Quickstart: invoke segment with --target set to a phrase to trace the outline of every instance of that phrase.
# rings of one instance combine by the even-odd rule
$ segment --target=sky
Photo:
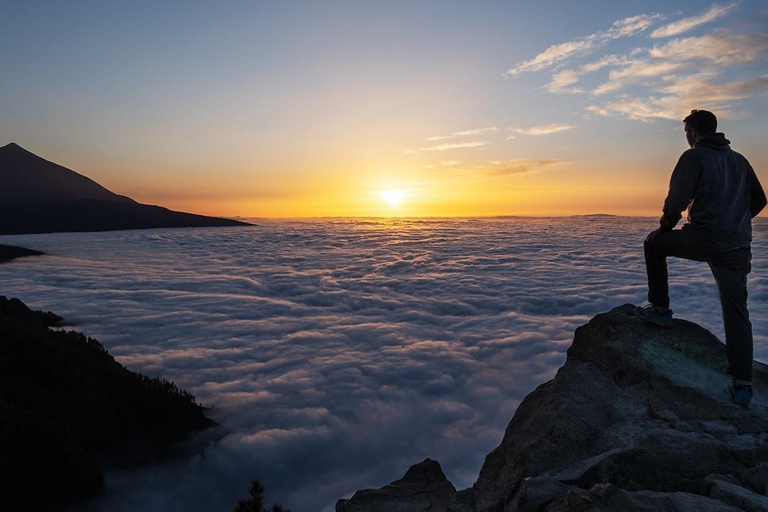
[[[681,120],[693,107],[716,112],[721,128],[766,182],[768,157],[764,144],[768,87],[768,6],[759,1],[606,1],[336,1],[128,2],[5,0],[0,7],[0,145],[12,142],[94,179],[111,190],[146,203],[205,214],[250,217],[560,215],[591,213],[655,216],[660,210],[671,170],[686,145]]]
[[[33,309],[51,310],[64,317],[64,326],[97,338],[118,361],[132,370],[167,379],[195,395],[223,427],[198,443],[191,457],[135,471],[107,473],[107,490],[95,503],[69,512],[206,512],[231,510],[255,477],[265,484],[268,504],[278,501],[294,512],[333,512],[335,501],[363,488],[378,488],[403,476],[408,467],[429,457],[439,461],[448,479],[460,490],[474,484],[487,453],[498,446],[521,399],[552,377],[564,361],[576,328],[594,316],[626,303],[642,304],[647,291],[641,242],[656,219],[599,216],[555,218],[449,219],[266,220],[253,227],[176,229],[4,236],[2,242],[42,250],[47,256],[19,259],[0,265],[1,294],[20,298]],[[724,340],[717,288],[706,264],[673,258],[669,261],[671,304],[677,318],[696,322]],[[749,304],[758,361],[768,360],[768,356],[768,219],[755,220],[753,271],[749,280]]]

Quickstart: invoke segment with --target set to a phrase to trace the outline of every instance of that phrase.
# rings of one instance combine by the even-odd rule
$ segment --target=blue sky
[[[205,213],[254,216],[331,215],[444,215],[609,213],[656,214],[672,165],[685,146],[680,119],[691,108],[711,108],[721,119],[721,127],[760,172],[768,162],[764,148],[768,50],[766,8],[761,2],[499,2],[368,2],[356,1],[306,2],[23,2],[9,1],[0,6],[0,120],[0,145],[11,141],[89,176],[112,189],[142,201]],[[398,189],[406,196],[395,211],[380,199],[380,191]]]

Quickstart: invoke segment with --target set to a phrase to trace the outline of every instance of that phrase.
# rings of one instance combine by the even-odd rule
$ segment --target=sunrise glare
[[[394,207],[399,206],[405,194],[404,190],[396,190],[385,190],[381,192],[381,195],[384,200],[389,206]]]
[[[204,4],[171,3],[156,13],[149,3],[135,9],[106,4],[80,9],[50,1],[44,18],[21,2],[0,16],[0,40],[5,41],[3,93],[0,97],[0,138],[83,173],[112,190],[143,202],[205,214],[247,217],[553,215],[600,213],[657,216],[672,160],[686,147],[681,120],[694,107],[716,111],[723,130],[761,173],[768,165],[764,144],[766,87],[764,72],[768,50],[760,2],[725,2],[706,5],[692,1],[602,2],[599,9],[551,0],[521,4],[496,1],[477,9],[462,3],[342,2],[332,8],[305,1],[290,9],[272,2],[243,3],[215,10]],[[365,190],[414,190],[406,197],[371,200]]]

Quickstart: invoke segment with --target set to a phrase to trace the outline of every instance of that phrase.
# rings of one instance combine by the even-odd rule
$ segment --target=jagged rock
[[[448,510],[452,512],[723,512],[768,510],[768,366],[754,362],[753,385],[756,395],[749,409],[734,405],[730,399],[725,347],[713,334],[693,323],[677,319],[670,329],[645,323],[634,315],[634,306],[627,304],[592,319],[577,330],[565,364],[553,379],[537,388],[523,400],[506,430],[502,444],[488,455],[474,487],[457,493]],[[344,499],[337,504],[337,512],[407,510],[427,510],[423,508],[340,508]]]
[[[744,488],[737,479],[730,477],[724,477],[720,475],[710,475],[705,480],[710,484],[709,495],[711,497],[749,512],[768,512],[768,497],[759,495]]]
[[[755,362],[754,384],[756,396],[750,409],[731,403],[724,345],[712,334],[693,323],[678,319],[670,329],[644,323],[633,315],[634,306],[625,305],[598,316],[577,330],[566,362],[554,379],[540,386],[521,403],[507,429],[502,444],[488,455],[473,491],[476,512],[611,510],[739,510],[763,510],[768,475],[768,366]],[[730,479],[708,479],[713,473],[728,475]]]
[[[450,504],[447,512],[474,512],[475,508],[474,497],[471,487],[457,492]]]
[[[438,462],[427,458],[422,462],[410,467],[403,478],[379,489],[369,489],[357,491],[350,500],[345,499],[339,500],[336,505],[336,512],[446,512],[450,503],[456,494],[456,490],[446,478]]]
[[[597,484],[588,492],[572,492],[568,495],[555,499],[543,511],[547,512],[650,512],[654,511],[679,512],[741,512],[741,509],[704,496],[682,492],[669,493],[649,491],[627,491],[612,484]]]
[[[764,495],[768,495],[768,463],[763,463],[742,473],[741,477],[741,481],[757,493]]]

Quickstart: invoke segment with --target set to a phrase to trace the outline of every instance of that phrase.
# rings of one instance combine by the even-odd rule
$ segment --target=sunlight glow
[[[393,190],[387,190],[381,191],[382,198],[386,201],[389,206],[394,207],[398,206],[401,202],[405,194],[404,190],[391,189]]]

